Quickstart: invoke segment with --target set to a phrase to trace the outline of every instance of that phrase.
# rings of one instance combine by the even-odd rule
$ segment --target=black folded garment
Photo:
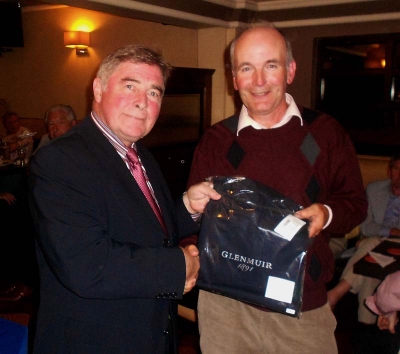
[[[197,284],[199,288],[295,317],[299,317],[301,307],[306,253],[311,241],[308,236],[308,223],[292,215],[302,207],[274,190],[251,179],[242,177],[218,177],[209,178],[214,184],[214,189],[222,195],[221,200],[209,202],[203,215],[198,244],[201,265]]]

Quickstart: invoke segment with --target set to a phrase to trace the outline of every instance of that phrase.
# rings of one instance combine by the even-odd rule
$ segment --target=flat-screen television
[[[15,1],[4,1],[0,0],[0,48],[20,47],[24,47],[23,33],[22,18],[21,7],[19,2]]]

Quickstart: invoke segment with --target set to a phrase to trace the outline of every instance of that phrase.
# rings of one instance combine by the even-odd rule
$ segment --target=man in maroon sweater
[[[300,319],[269,311],[262,310],[233,299],[204,291],[200,291],[198,309],[202,354],[288,353],[337,353],[334,333],[336,321],[327,302],[326,283],[331,279],[334,269],[334,260],[328,244],[330,235],[347,233],[366,218],[367,204],[356,154],[350,139],[336,120],[325,114],[297,106],[292,97],[286,93],[286,86],[294,80],[296,64],[292,56],[290,44],[272,24],[263,24],[249,29],[239,36],[231,45],[231,60],[234,86],[239,92],[243,104],[240,114],[217,123],[205,133],[196,150],[188,185],[203,181],[207,176],[219,175],[224,176],[241,175],[255,180],[271,187],[305,207],[295,215],[309,221],[309,236],[315,238],[307,253],[302,312]]]

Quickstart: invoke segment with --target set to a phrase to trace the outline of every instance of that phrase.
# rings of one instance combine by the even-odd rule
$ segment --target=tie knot
[[[131,147],[129,149],[128,147],[127,155],[126,155],[129,162],[130,162],[134,165],[135,165],[139,162],[138,157],[138,155],[136,151]]]

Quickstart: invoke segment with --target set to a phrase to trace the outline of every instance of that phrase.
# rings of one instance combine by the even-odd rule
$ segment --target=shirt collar
[[[110,142],[121,157],[126,157],[126,156],[128,149],[122,142],[106,124],[101,120],[100,119],[94,111],[91,112],[91,117],[95,124],[109,141]],[[136,148],[135,143],[134,143],[130,146],[136,150]]]
[[[276,124],[269,128],[277,128],[282,126],[289,122],[293,116],[297,116],[300,120],[301,126],[303,125],[302,117],[298,108],[293,98],[290,94],[286,93],[285,96],[288,107],[284,115],[280,121]],[[258,130],[263,129],[267,129],[249,116],[247,108],[243,104],[239,117],[237,132],[237,135],[239,135],[239,131],[248,126],[252,126],[253,128]]]

